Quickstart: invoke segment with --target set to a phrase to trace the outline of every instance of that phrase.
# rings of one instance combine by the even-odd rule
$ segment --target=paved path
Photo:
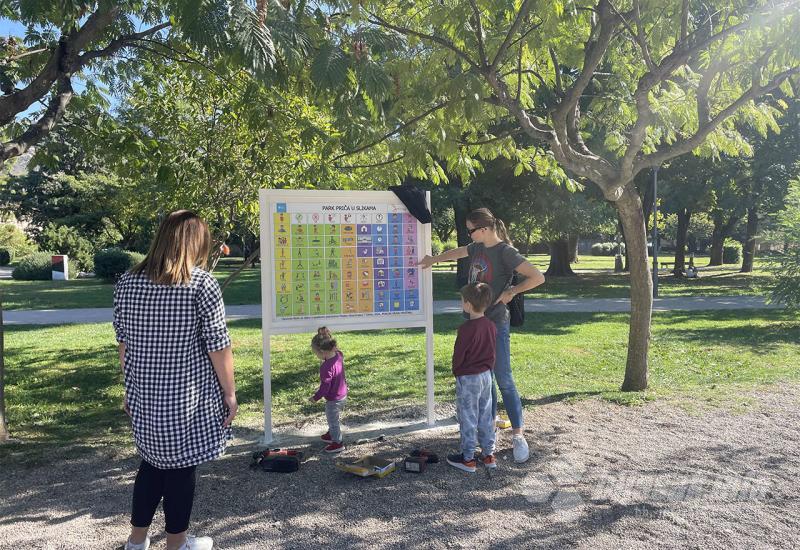
[[[5,325],[36,324],[102,323],[112,321],[112,308],[86,308],[82,309],[20,310],[3,312]],[[729,297],[676,297],[655,299],[654,311],[683,310],[718,310],[772,308],[777,306],[766,304],[764,298],[755,296],[733,296]],[[525,300],[526,312],[625,312],[630,310],[630,299],[621,298],[528,299]],[[229,320],[260,318],[262,306],[256,305],[227,306],[227,316]],[[446,300],[434,302],[434,314],[457,313],[461,311],[460,301]]]

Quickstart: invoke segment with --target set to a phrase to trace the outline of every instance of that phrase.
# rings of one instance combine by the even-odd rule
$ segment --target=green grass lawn
[[[517,383],[527,407],[555,399],[594,396],[628,405],[659,397],[697,403],[747,405],[742,391],[798,379],[800,372],[800,316],[780,311],[754,310],[747,311],[669,312],[654,314],[649,391],[634,394],[618,392],[624,371],[628,327],[626,314],[539,314],[512,334],[513,367]],[[64,446],[130,445],[127,419],[121,410],[122,388],[111,324],[48,327],[14,326],[6,328],[6,392],[8,417],[13,434],[26,443],[0,446],[0,459],[17,452],[26,458]],[[425,403],[424,332],[410,329],[343,333],[337,335],[345,355],[350,392],[347,414],[365,414],[372,410]],[[310,335],[280,335],[272,339],[274,411],[277,421],[322,413],[322,407],[306,402],[317,386],[318,365],[308,348]],[[261,344],[260,321],[249,320],[230,323],[235,352],[242,425],[259,426],[262,403]],[[459,318],[453,314],[435,317],[435,387],[438,400],[453,400],[453,384],[449,362]]]
[[[113,285],[94,280],[81,279],[73,281],[26,281],[0,280],[0,286],[3,296],[3,307],[8,310],[23,309],[51,309],[93,307],[111,307],[113,298]],[[736,267],[703,268],[698,279],[677,278],[665,271],[660,272],[660,296],[708,296],[765,295],[770,285],[771,276],[764,268],[764,262],[757,262],[754,273],[741,274]],[[629,275],[613,273],[613,258],[586,256],[573,268],[577,270],[577,277],[549,277],[545,285],[531,292],[532,298],[616,298],[629,296]],[[260,304],[260,267],[246,269],[225,291],[226,305]],[[434,300],[458,300],[455,272],[445,268],[433,272]],[[214,274],[221,283],[235,268],[235,261],[227,260],[219,265]],[[529,260],[545,271],[549,257],[544,255],[529,256]],[[707,258],[698,258],[698,266],[707,263]]]

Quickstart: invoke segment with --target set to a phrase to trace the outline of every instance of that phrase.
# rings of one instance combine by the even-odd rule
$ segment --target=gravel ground
[[[767,394],[752,394],[753,402],[744,413],[718,409],[690,409],[661,401],[630,409],[592,399],[569,403],[555,399],[527,407],[527,433],[534,455],[526,465],[512,463],[509,433],[500,436],[499,468],[492,474],[481,468],[473,476],[439,463],[420,475],[398,471],[383,479],[360,479],[333,469],[334,457],[320,455],[322,444],[313,443],[301,471],[293,474],[270,474],[247,469],[253,445],[238,439],[224,458],[200,467],[192,530],[213,536],[219,548],[399,548],[665,548],[745,548],[798,547],[800,543],[800,511],[796,488],[800,465],[800,387]],[[127,534],[127,515],[137,459],[111,450],[56,465],[0,467],[0,548],[53,549],[118,549]],[[353,458],[369,452],[400,460],[410,449],[424,444],[442,455],[457,446],[457,429],[447,427],[432,431],[389,436],[385,442],[350,446],[342,458]],[[163,518],[159,510],[153,528],[153,549],[164,549]],[[304,433],[325,431],[307,424]],[[239,430],[252,438],[256,431]]]

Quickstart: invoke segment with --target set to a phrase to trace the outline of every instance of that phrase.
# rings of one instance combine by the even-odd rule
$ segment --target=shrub
[[[12,278],[19,280],[52,280],[52,253],[48,252],[35,252],[23,258],[12,272]],[[72,261],[68,261],[68,269],[70,279],[74,279],[77,275],[78,269]]]
[[[726,239],[723,245],[723,259],[722,257],[723,264],[739,264],[742,260],[742,254],[743,248],[741,243],[732,239]]]
[[[96,276],[108,281],[115,281],[126,271],[143,260],[145,255],[139,253],[117,248],[108,248],[97,252],[94,256],[94,268]]]
[[[70,265],[75,265],[76,269],[80,271],[93,271],[93,262],[94,248],[91,242],[80,234],[76,229],[62,225],[58,225],[50,223],[44,229],[39,238],[40,243],[43,248],[47,250],[54,250],[59,254],[65,254],[69,256],[69,261]]]
[[[791,243],[784,252],[772,260],[770,267],[775,277],[775,281],[770,298],[770,302],[782,304],[789,310],[800,311],[800,181],[792,181],[789,187],[789,191],[785,200],[784,210],[779,213],[777,218],[780,237],[787,243]]]
[[[0,248],[0,266],[8,266],[14,259],[14,250],[7,248]]]
[[[591,246],[591,255],[596,256],[615,256],[619,249],[623,255],[625,252],[625,247],[624,243],[620,245],[616,243],[612,242],[608,242],[604,243],[596,243]]]

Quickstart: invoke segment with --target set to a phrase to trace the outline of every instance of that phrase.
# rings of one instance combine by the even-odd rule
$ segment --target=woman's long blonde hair
[[[130,272],[144,274],[155,284],[181,285],[190,283],[193,268],[197,266],[205,268],[211,245],[211,236],[207,225],[203,219],[190,210],[180,210],[171,213],[163,220],[159,227],[148,252],[143,261],[132,268]]]

